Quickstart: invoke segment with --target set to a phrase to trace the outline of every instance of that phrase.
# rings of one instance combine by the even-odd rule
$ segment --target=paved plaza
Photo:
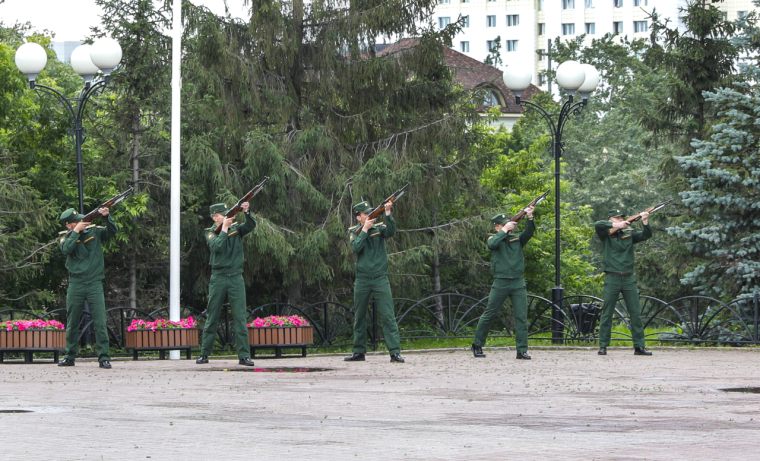
[[[532,349],[533,361],[516,361],[514,349],[486,349],[487,359],[476,359],[466,350],[405,353],[407,364],[390,364],[387,355],[368,356],[367,362],[347,363],[335,355],[280,359],[256,359],[258,373],[237,365],[237,360],[213,360],[209,365],[197,365],[192,361],[113,361],[113,370],[101,370],[95,361],[78,361],[75,368],[60,368],[50,363],[0,364],[0,432],[3,438],[0,460],[15,460],[615,460],[751,460],[760,457],[760,393],[725,392],[721,389],[760,387],[760,349],[655,349],[652,357],[635,357],[630,349],[611,348],[608,357],[597,356],[595,348],[571,350]],[[262,368],[329,369],[325,371],[263,372]]]

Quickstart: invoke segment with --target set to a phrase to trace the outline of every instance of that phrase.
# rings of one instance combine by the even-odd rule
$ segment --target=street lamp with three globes
[[[21,45],[17,50],[15,56],[15,62],[18,69],[27,76],[31,88],[38,92],[42,91],[56,98],[66,109],[70,116],[76,149],[79,204],[79,213],[84,213],[83,194],[83,171],[81,147],[84,140],[84,130],[82,122],[85,108],[89,98],[99,93],[110,81],[111,73],[121,60],[122,50],[118,42],[109,38],[104,38],[97,41],[92,45],[81,45],[72,52],[71,59],[71,67],[85,80],[85,84],[77,97],[68,98],[53,88],[36,83],[37,76],[45,68],[47,61],[47,53],[41,45],[31,42]],[[102,72],[103,77],[95,81],[97,72]]]

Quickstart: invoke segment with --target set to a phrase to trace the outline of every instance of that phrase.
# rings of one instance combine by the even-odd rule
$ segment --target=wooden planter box
[[[281,352],[283,348],[302,348],[302,357],[306,357],[306,350],[308,346],[313,344],[313,326],[305,326],[301,327],[252,327],[248,328],[249,343],[251,348],[251,355],[255,357],[255,349],[274,349],[276,358],[282,357]]]
[[[126,332],[126,344],[125,348],[133,350],[133,360],[138,360],[138,351],[159,351],[161,361],[166,358],[165,352],[169,350],[185,350],[187,359],[191,358],[192,349],[199,346],[199,330],[194,328],[178,328],[174,329],[140,330],[130,331]]]
[[[34,352],[54,352],[54,362],[58,363],[58,354],[64,350],[66,345],[65,330],[56,330],[28,329],[23,331],[12,330],[12,331],[0,330],[0,363],[4,362],[4,352],[25,352],[25,363],[32,363]]]

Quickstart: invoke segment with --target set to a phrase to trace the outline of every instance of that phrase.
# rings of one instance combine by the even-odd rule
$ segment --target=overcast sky
[[[54,41],[67,41],[82,40],[90,34],[90,27],[99,25],[102,12],[95,4],[95,0],[5,0],[0,6],[0,21],[7,26],[17,23],[23,23],[30,22],[36,31],[48,30],[56,35]],[[224,0],[191,0],[194,4],[207,6],[214,14],[225,15]],[[247,18],[247,8],[243,8],[243,0],[227,0],[230,16]]]

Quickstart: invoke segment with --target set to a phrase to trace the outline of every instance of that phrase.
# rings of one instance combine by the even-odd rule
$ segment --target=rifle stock
[[[370,212],[367,219],[375,219],[383,213],[385,203],[389,202],[393,203],[404,194],[410,186],[410,182],[407,182],[405,186],[395,192],[374,209]],[[356,230],[356,234],[359,234],[361,231],[363,226],[358,226]]]
[[[535,207],[539,203],[543,201],[548,195],[551,189],[548,189],[547,191],[539,196],[533,200],[512,218],[511,218],[509,222],[513,222],[517,223],[527,214],[525,210],[530,207]],[[506,233],[508,234],[512,231],[508,231]]]
[[[113,197],[100,205],[85,215],[80,222],[85,222],[90,223],[99,216],[101,216],[98,209],[105,208],[109,209],[114,205],[120,202],[125,199],[128,195],[132,194],[134,189],[131,185],[129,189]],[[70,230],[66,235],[68,237],[74,230]]]
[[[239,212],[242,208],[242,204],[249,201],[260,192],[269,181],[269,177],[265,176],[263,181],[252,189],[246,194],[229,210],[225,214],[225,219],[235,217]],[[214,231],[216,234],[220,234],[224,224],[219,224]]]
[[[671,199],[656,205],[648,208],[641,212],[637,214],[627,218],[623,220],[631,224],[638,221],[642,219],[641,214],[645,212],[650,213],[650,214],[654,212],[658,211],[663,208],[674,200]],[[621,229],[617,228],[610,228],[609,235],[611,236],[618,232]]]

